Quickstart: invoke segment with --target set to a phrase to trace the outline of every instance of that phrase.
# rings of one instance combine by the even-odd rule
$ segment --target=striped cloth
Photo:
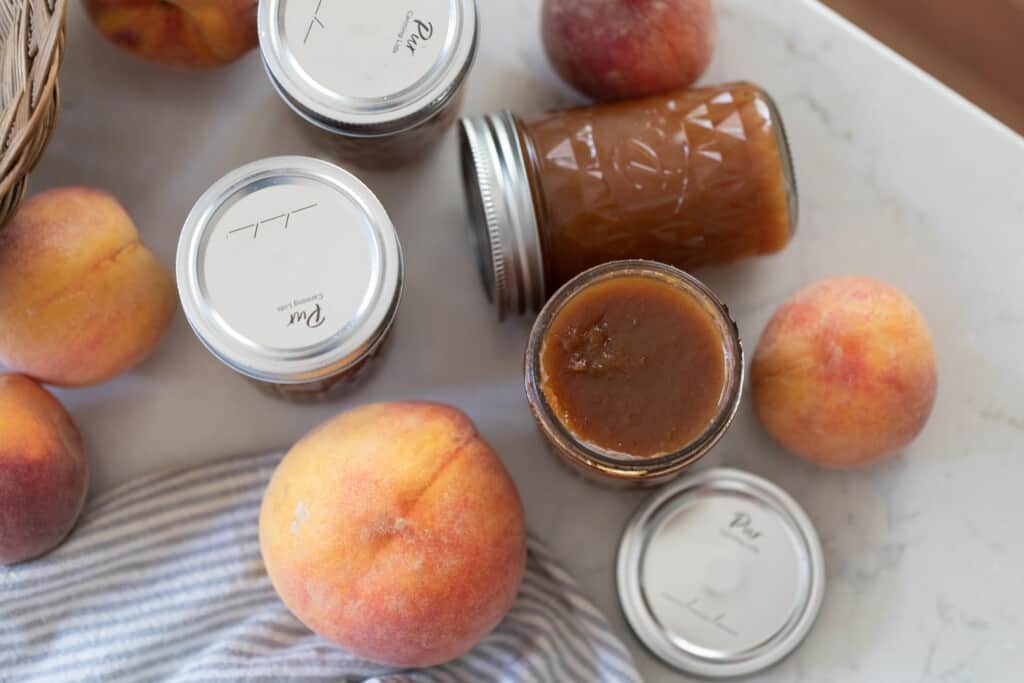
[[[516,603],[499,628],[462,659],[431,669],[399,672],[363,661],[313,635],[291,615],[277,598],[263,568],[258,548],[257,521],[262,492],[281,455],[235,458],[194,469],[155,475],[126,485],[94,500],[67,542],[44,559],[0,570],[0,680],[5,682],[140,681],[377,681],[384,683],[520,682],[639,682],[631,658],[606,621],[536,539],[530,538],[527,573]]]

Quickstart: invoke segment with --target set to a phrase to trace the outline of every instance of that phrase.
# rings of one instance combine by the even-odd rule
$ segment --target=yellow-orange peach
[[[75,524],[84,503],[88,482],[88,469],[79,432],[69,415],[55,398],[32,380],[20,375],[0,375],[0,564],[11,564],[37,557],[58,545]]]
[[[202,68],[215,67],[234,61],[256,46],[258,42],[256,23],[257,0],[83,0],[88,15],[99,30],[112,42],[128,52],[148,60],[178,67]]]
[[[281,461],[266,491],[260,515],[259,536],[264,562],[274,587],[286,605],[311,630],[368,660],[406,668],[435,665],[463,655],[498,624],[514,601],[525,567],[525,529],[521,501],[507,471],[464,413],[449,406],[420,403],[386,403],[367,406],[339,415],[301,439]]]
[[[922,430],[932,410],[937,388],[937,373],[932,341],[924,318],[911,301],[897,289],[877,280],[855,276],[820,281],[795,295],[776,312],[759,343],[752,365],[752,394],[756,414],[769,433],[790,451],[821,464],[838,467],[854,466],[892,455],[910,443]]]
[[[140,362],[154,350],[170,324],[177,304],[173,280],[140,241],[133,222],[119,203],[109,194],[88,188],[74,187],[46,191],[27,201],[0,234],[0,363],[45,383],[66,386],[89,385],[112,378]]]

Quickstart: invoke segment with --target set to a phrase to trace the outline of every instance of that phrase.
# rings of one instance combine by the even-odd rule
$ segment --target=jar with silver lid
[[[500,316],[539,311],[548,297],[572,277],[602,263],[626,259],[653,259],[685,270],[774,253],[785,247],[795,234],[798,218],[798,196],[792,158],[779,111],[769,93],[755,85],[741,81],[523,117],[504,112],[463,119],[461,128],[463,175],[474,243],[485,287]]]
[[[177,280],[184,312],[197,337],[218,360],[270,392],[291,400],[318,400],[355,380],[381,349],[395,320],[403,286],[403,263],[398,236],[387,213],[372,191],[352,174],[332,164],[305,156],[267,158],[238,168],[214,183],[198,200],[185,222],[177,252]]]
[[[326,2],[322,0],[260,0],[258,22],[261,56],[270,80],[288,106],[309,124],[306,128],[337,157],[366,167],[392,168],[417,160],[429,152],[456,120],[464,84],[473,62],[477,43],[477,14],[474,0],[420,0],[413,4],[391,0],[354,3]]]

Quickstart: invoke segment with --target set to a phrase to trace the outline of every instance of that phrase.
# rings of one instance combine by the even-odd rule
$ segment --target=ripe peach
[[[83,386],[110,379],[140,362],[153,351],[170,324],[177,304],[173,280],[140,241],[136,228],[122,206],[109,194],[88,188],[72,187],[47,191],[30,199],[0,233],[0,362],[39,381],[62,386]]]
[[[88,15],[99,30],[112,42],[128,52],[148,60],[178,67],[201,68],[215,67],[234,61],[256,46],[258,42],[256,23],[258,0],[83,0]]]
[[[88,482],[88,469],[79,432],[69,415],[55,398],[32,380],[20,375],[0,375],[0,564],[11,564],[31,559],[49,551],[59,544],[75,524],[84,504]]]
[[[450,406],[422,403],[387,403],[361,407],[333,418],[299,441],[280,463],[264,495],[259,524],[260,547],[270,579],[284,603],[308,628],[366,659],[394,666],[419,667],[440,664],[464,654],[497,625],[513,603],[525,568],[525,526],[520,497],[505,468],[465,414]]]
[[[717,29],[711,0],[545,0],[542,10],[542,37],[548,55],[556,71],[570,84],[586,95],[601,100],[640,97],[689,87],[700,77],[709,65],[717,37]]]
[[[790,451],[821,464],[838,467],[853,466],[891,455],[911,442],[922,430],[930,414],[937,390],[937,373],[932,342],[925,320],[911,301],[897,289],[871,278],[846,277],[821,281],[796,294],[775,313],[759,343],[752,365],[752,394],[756,414],[769,433]]]

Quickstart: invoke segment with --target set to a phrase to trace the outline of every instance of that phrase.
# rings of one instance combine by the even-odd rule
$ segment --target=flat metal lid
[[[213,184],[198,200],[182,228],[177,257],[177,275],[180,295],[187,318],[200,339],[223,363],[252,378],[277,383],[297,383],[326,377],[365,354],[391,324],[400,295],[402,280],[402,259],[397,235],[385,210],[371,191],[356,177],[332,164],[309,157],[268,158],[236,169]]]
[[[477,22],[474,0],[418,0],[413,4],[399,0],[374,0],[370,2],[340,2],[328,0],[260,0],[258,21],[261,53],[270,78],[291,106],[310,120],[338,128],[344,133],[372,135],[392,133],[410,127],[436,112],[462,82],[475,51]]]
[[[623,611],[636,635],[658,657],[683,672],[701,677],[720,678],[752,674],[771,666],[793,651],[809,632],[821,606],[826,580],[821,544],[808,516],[790,496],[774,484],[754,475],[733,469],[715,469],[693,475],[660,492],[639,510],[626,528],[619,549],[617,573],[619,596]]]

